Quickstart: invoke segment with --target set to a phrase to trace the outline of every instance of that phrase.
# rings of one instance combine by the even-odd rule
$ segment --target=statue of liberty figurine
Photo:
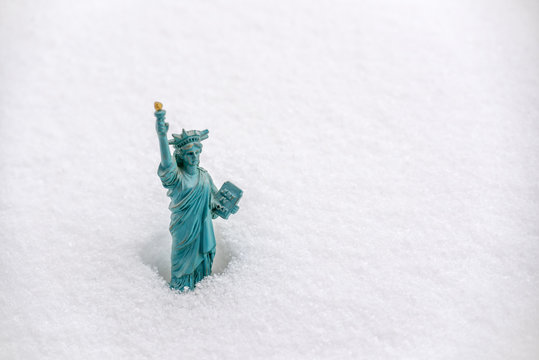
[[[166,112],[162,108],[162,103],[155,102],[156,129],[160,146],[161,160],[158,170],[158,174],[171,200],[169,207],[171,213],[170,232],[172,236],[171,267],[171,277],[170,288],[182,291],[187,287],[192,290],[198,282],[211,273],[212,266],[215,255],[216,242],[213,228],[212,219],[220,216],[226,219],[231,213],[235,213],[238,209],[237,203],[242,195],[242,191],[229,182],[225,183],[221,190],[217,190],[208,172],[199,166],[199,159],[202,148],[201,141],[207,139],[209,131],[183,130],[181,134],[172,134],[173,139],[167,140],[168,123],[164,122]],[[170,153],[169,144],[174,147],[174,161]]]

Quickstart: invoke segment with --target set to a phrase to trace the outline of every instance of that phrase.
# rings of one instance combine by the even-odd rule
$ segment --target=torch
[[[154,102],[155,114],[154,112],[156,119],[160,122],[164,122],[165,118],[166,112],[167,111],[163,110],[163,104],[159,102],[155,101],[157,102]],[[166,131],[168,131],[169,125],[167,122],[164,123]]]

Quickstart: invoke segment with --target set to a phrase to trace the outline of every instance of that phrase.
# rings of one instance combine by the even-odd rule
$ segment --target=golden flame
[[[155,101],[157,102],[154,102],[154,107],[156,111],[160,111],[163,107],[163,104],[159,102]]]

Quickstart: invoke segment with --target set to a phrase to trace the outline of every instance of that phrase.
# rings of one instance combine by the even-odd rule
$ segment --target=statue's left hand
[[[214,211],[223,211],[225,209],[222,205],[218,204],[215,204],[212,209]]]
[[[212,200],[211,205],[212,218],[214,219],[218,217],[218,216],[216,213],[216,211],[223,211],[224,209],[224,208],[221,204],[214,200]]]

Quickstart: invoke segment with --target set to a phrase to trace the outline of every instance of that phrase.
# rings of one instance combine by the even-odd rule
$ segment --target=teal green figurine
[[[165,121],[166,111],[162,109],[162,103],[155,102],[156,129],[159,141],[161,157],[158,173],[164,187],[168,190],[167,194],[171,200],[169,207],[171,213],[170,232],[172,236],[171,267],[171,277],[170,288],[182,291],[187,288],[193,289],[197,283],[206,276],[210,275],[216,249],[216,242],[213,227],[212,220],[219,216],[226,219],[232,214],[236,213],[239,209],[237,204],[243,193],[239,188],[229,182],[225,183],[220,190],[216,188],[209,173],[199,166],[199,160],[202,149],[202,141],[208,138],[209,130],[183,130],[181,134],[172,134],[173,139],[167,141],[167,134],[169,126]],[[174,146],[174,161],[171,155],[169,145]]]

